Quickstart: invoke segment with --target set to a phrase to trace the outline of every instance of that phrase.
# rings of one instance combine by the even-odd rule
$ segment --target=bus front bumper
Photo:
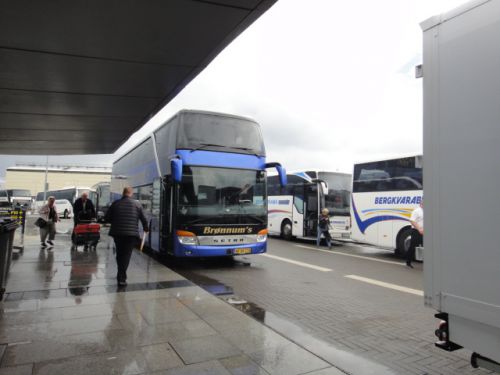
[[[195,245],[184,245],[178,242],[180,241],[175,241],[174,255],[178,257],[211,257],[234,256],[240,255],[261,254],[266,252],[267,246],[267,240],[263,242],[234,246],[217,246]]]

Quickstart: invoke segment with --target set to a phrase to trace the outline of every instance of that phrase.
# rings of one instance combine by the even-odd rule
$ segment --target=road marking
[[[279,260],[290,263],[296,265],[312,269],[323,272],[329,272],[333,270],[331,269],[322,267],[302,262],[289,259],[269,254],[261,254],[261,256],[267,257],[273,259]]]
[[[391,289],[399,291],[417,295],[419,296],[423,296],[424,294],[422,290],[414,289],[397,285],[396,284],[388,283],[381,281],[373,279],[363,277],[355,275],[345,275],[346,278],[348,278],[359,281]]]
[[[294,245],[301,248],[303,248],[318,251],[331,254],[338,255],[346,256],[348,257],[359,258],[371,261],[383,263],[392,264],[401,266],[405,266],[405,264],[400,262],[384,260],[370,257],[352,254],[348,254],[341,252],[330,250],[324,250],[309,246],[299,245]]]

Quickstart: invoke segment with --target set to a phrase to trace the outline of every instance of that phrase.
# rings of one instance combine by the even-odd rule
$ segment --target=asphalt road
[[[433,333],[438,323],[433,310],[423,306],[422,264],[416,263],[414,269],[410,269],[390,251],[347,243],[337,243],[331,252],[324,247],[318,249],[312,242],[288,242],[278,239],[269,239],[268,254],[238,257],[234,261],[206,259],[189,261],[170,266],[179,273],[222,298],[296,342],[313,351],[320,351],[327,347],[339,353],[339,367],[349,373],[365,373],[366,368],[371,368],[373,373],[378,373],[378,366],[388,368],[398,374],[466,374],[487,372],[471,369],[469,362],[470,353],[463,351],[448,353],[434,347],[435,338]]]

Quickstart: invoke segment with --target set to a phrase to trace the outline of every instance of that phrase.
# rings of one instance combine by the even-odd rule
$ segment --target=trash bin
[[[10,267],[12,255],[12,251],[15,231],[19,226],[15,220],[4,218],[6,219],[0,219],[0,301],[3,297],[5,290],[7,278]]]

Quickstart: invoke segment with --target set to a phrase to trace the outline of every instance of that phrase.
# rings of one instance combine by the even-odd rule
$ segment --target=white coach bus
[[[351,238],[355,241],[393,249],[400,255],[404,255],[409,248],[411,235],[411,227],[409,221],[412,211],[420,204],[423,194],[422,155],[363,163],[354,165],[351,214],[352,218],[352,229]]]
[[[268,230],[270,234],[279,235],[283,238],[289,240],[294,237],[305,239],[317,239],[318,220],[321,209],[325,208],[329,209],[331,224],[330,234],[332,238],[343,239],[349,239],[351,222],[350,217],[351,185],[351,175],[343,173],[318,171],[301,171],[299,172],[288,172],[287,177],[287,183],[286,187],[280,187],[279,176],[269,176],[267,180],[268,198]]]

